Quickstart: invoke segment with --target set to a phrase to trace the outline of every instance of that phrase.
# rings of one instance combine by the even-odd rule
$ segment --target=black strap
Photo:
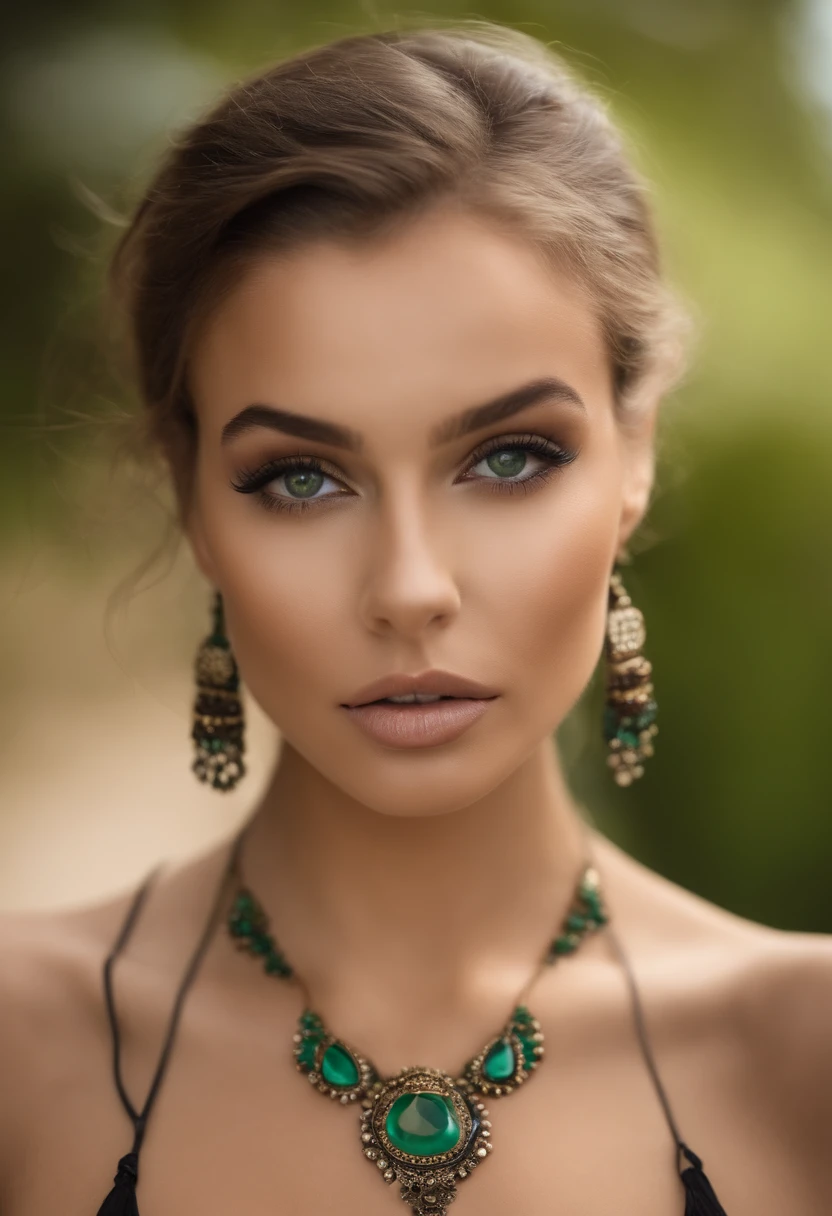
[[[169,1062],[186,996],[195,978],[209,945],[221,912],[229,878],[236,868],[244,833],[244,829],[235,837],[202,933],[186,967],[178,987],[159,1058],[144,1104],[138,1111],[127,1093],[122,1074],[121,1057],[121,1037],[113,991],[113,968],[116,960],[126,947],[151,888],[161,868],[157,866],[142,883],[135,896],[116,940],[103,965],[103,981],[105,1005],[112,1038],[112,1062],[114,1081],[121,1102],[134,1128],[133,1150],[120,1159],[111,1194],[105,1200],[99,1214],[137,1211],[135,1204],[135,1191],[138,1175],[138,1159],[148,1119],[157,1096]]]
[[[686,1198],[685,1216],[727,1216],[704,1172],[702,1161],[682,1138],[661,1079],[650,1042],[643,1005],[632,964],[611,924],[607,924],[607,930],[612,946],[622,966],[628,986],[635,1029],[642,1054],[676,1147],[677,1168],[685,1190]],[[689,1164],[683,1169],[683,1159]]]

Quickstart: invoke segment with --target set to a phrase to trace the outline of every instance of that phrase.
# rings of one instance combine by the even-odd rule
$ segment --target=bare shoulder
[[[103,1085],[109,1058],[109,1033],[103,987],[103,967],[143,883],[135,881],[117,895],[76,908],[0,915],[0,1127],[0,1205],[3,1181],[12,1171],[18,1145],[36,1126],[55,1085],[83,1085],[83,1076],[101,1078]],[[221,848],[178,865],[164,866],[155,878],[124,957],[119,960],[116,984],[118,1002],[130,1010],[133,1027],[153,1021],[157,1007],[164,1013],[174,983],[201,922],[225,850]]]
[[[104,1015],[102,980],[103,963],[145,882],[132,883],[114,897],[97,900],[76,908],[20,913],[0,913],[0,1052],[16,1039],[31,1038],[49,1027],[50,1019],[59,1019],[65,1034],[72,1012],[94,1009],[99,1019]],[[166,973],[178,962],[202,913],[206,897],[224,857],[224,845],[179,864],[162,866],[147,885],[149,896],[142,907],[140,921],[130,943],[130,951],[146,969]]]
[[[782,931],[733,914],[640,865],[603,838],[598,837],[598,862],[608,871],[611,896],[620,900],[620,935],[629,939],[654,1006],[703,1059],[716,1059],[721,1075],[730,1078],[741,1101],[749,1107],[756,1105],[757,1116],[773,1139],[792,1144],[805,1174],[832,1205],[832,1167],[827,1150],[832,1127],[832,934]]]
[[[32,1131],[37,1125],[55,1087],[68,1083],[74,1061],[97,1060],[97,1047],[106,1032],[101,987],[101,969],[109,942],[127,901],[126,897],[78,911],[7,913],[0,916],[0,1074],[4,1078],[0,1093],[0,1183],[4,1189]]]
[[[101,971],[104,958],[131,896],[126,895],[80,909],[0,914],[0,1052],[10,1067],[21,1060],[15,1049],[34,1041],[44,1042],[59,1021],[65,1029],[73,1011],[88,1008],[95,1001],[100,1005]]]

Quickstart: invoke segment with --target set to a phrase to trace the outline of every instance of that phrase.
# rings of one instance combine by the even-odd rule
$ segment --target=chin
[[[435,747],[411,750],[394,750],[363,743],[328,752],[326,756],[309,756],[308,760],[334,786],[366,808],[388,817],[422,819],[452,814],[480,801],[512,776],[535,746],[534,742],[519,748],[511,746],[505,734],[496,748],[493,739],[461,740]]]

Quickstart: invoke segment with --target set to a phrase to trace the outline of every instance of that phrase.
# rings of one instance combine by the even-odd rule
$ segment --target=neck
[[[429,975],[432,999],[469,999],[485,976],[499,975],[505,991],[520,990],[558,929],[585,858],[585,828],[563,779],[556,750],[547,739],[504,783],[477,802],[456,812],[430,817],[402,817],[370,810],[332,785],[290,746],[284,744],[269,785],[249,825],[242,860],[244,877],[268,912],[277,941],[306,984],[314,1004],[341,1003],[340,996],[362,985],[365,991],[397,992],[408,1000]]]

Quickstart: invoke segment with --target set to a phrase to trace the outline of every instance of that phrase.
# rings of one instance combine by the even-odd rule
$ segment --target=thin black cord
[[[683,1151],[686,1147],[678,1128],[654,1058],[647,1029],[643,1006],[632,966],[620,940],[612,925],[608,924],[607,928],[608,936],[622,966],[630,992],[632,1013],[637,1035],[644,1059],[658,1096],[670,1130],[678,1150]]]
[[[604,928],[624,973],[629,992],[631,1009],[637,1037],[642,1054],[676,1147],[678,1165],[680,1153],[692,1161],[691,1151],[682,1138],[676,1122],[654,1058],[639,988],[632,965],[614,926],[610,921]],[[582,824],[585,846],[588,854],[595,864],[590,812],[582,805],[583,816]]]
[[[703,1162],[682,1138],[674,1118],[666,1092],[660,1078],[651,1047],[642,1002],[631,963],[616,933],[608,926],[610,940],[623,968],[630,991],[632,1013],[641,1050],[675,1143],[677,1169],[686,1194],[685,1216],[726,1216],[725,1210],[720,1203],[709,1180],[704,1171]],[[688,1162],[687,1166],[683,1166],[683,1158]]]
[[[113,964],[127,943],[149,891],[159,872],[159,866],[152,872],[141,886],[115,944],[105,961],[103,974],[106,1007],[113,1040],[113,1069],[116,1086],[123,1105],[134,1126],[135,1133],[134,1154],[139,1151],[149,1115],[163,1079],[170,1057],[186,996],[211,941],[221,910],[229,878],[235,870],[244,834],[244,829],[235,838],[202,933],[179,984],[157,1067],[142,1109],[137,1111],[124,1087],[121,1066],[121,1037],[116,1013],[112,982]]]
[[[105,961],[103,975],[106,1010],[111,1031],[113,1072],[119,1096],[131,1120],[135,1124],[140,1117],[133,1105],[122,1082],[120,1063],[121,1044],[120,1039],[120,1030],[115,1010],[112,983],[112,971],[115,960],[128,942],[141,910],[161,867],[156,866],[139,888],[117,939]]]

